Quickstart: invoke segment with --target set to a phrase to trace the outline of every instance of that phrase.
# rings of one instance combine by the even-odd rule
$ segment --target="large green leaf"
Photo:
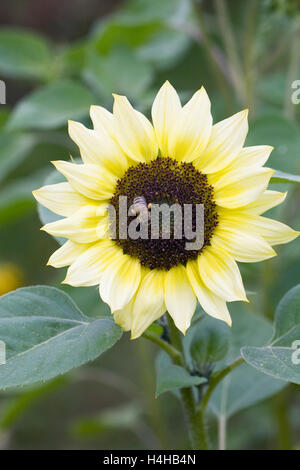
[[[156,362],[156,377],[157,381],[156,386],[156,397],[165,392],[177,390],[183,388],[199,385],[206,382],[208,380],[206,378],[197,376],[192,376],[182,367],[172,364],[171,360],[167,354],[162,351],[158,356]]]
[[[245,360],[251,365],[260,371],[266,374],[282,380],[289,381],[300,385],[300,348],[300,318],[300,285],[297,285],[287,292],[278,305],[275,313],[274,330],[274,334],[272,342],[268,346],[262,347],[246,347],[242,348],[242,354]]]
[[[89,90],[79,83],[69,80],[63,80],[50,85],[45,86],[35,91],[20,101],[12,113],[7,125],[8,129],[16,130],[17,129],[51,129],[59,127],[67,123],[68,119],[79,119],[87,115],[91,104],[93,104],[93,97]]]
[[[34,145],[36,140],[33,136],[29,134],[12,133],[8,133],[0,132],[0,182],[4,180],[8,174],[18,166],[30,152]]]
[[[53,60],[50,48],[48,44],[42,37],[28,31],[19,29],[9,29],[0,29],[0,71],[7,76],[21,78],[41,78],[45,79],[49,73]]]
[[[241,351],[244,358],[247,362],[249,364],[260,371],[275,378],[298,384],[300,384],[300,323],[290,331],[276,340],[268,346],[262,348],[254,347],[244,347]]]
[[[253,368],[247,364],[242,364],[229,374],[216,388],[211,397],[211,406],[214,413],[218,416],[230,416],[274,394],[280,390],[286,385],[285,382],[268,377]],[[243,346],[247,345],[260,346],[268,343],[272,335],[272,326],[270,322],[263,317],[250,313],[243,304],[239,303],[235,305],[231,303],[230,308],[233,322],[230,334],[230,345],[228,353],[220,368],[224,367],[240,356],[240,351]]]
[[[56,288],[41,286],[36,286],[19,289],[0,298],[0,339],[6,343],[7,362],[0,367],[0,389],[33,383],[53,378],[96,358],[114,344],[121,336],[121,330],[111,319],[105,318],[91,319],[83,314],[69,296]]]

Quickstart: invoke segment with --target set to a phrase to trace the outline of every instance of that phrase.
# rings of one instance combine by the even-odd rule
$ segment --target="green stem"
[[[204,20],[201,7],[197,0],[193,0],[195,14],[201,31],[202,39],[203,46],[207,54],[211,67],[216,83],[223,97],[227,109],[231,114],[234,110],[234,105],[232,99],[232,93],[231,93],[227,83],[224,80],[223,76],[223,71],[219,68],[219,64],[216,62],[214,52],[214,47],[206,27],[205,20]]]
[[[174,347],[170,344],[165,341],[155,334],[150,332],[143,332],[143,337],[151,341],[156,344],[162,349],[166,352],[167,352],[169,356],[173,359],[175,363],[179,365],[183,365],[181,353]]]
[[[253,90],[254,76],[255,75],[254,68],[254,50],[253,46],[255,42],[255,29],[257,9],[257,0],[251,0],[248,6],[247,17],[245,29],[244,50],[244,59],[245,81],[246,102],[247,106],[251,112],[253,112],[254,106],[254,94]]]
[[[245,103],[245,92],[243,84],[243,75],[242,68],[238,52],[236,39],[235,39],[231,24],[228,10],[226,1],[222,0],[214,0],[216,10],[221,33],[223,38],[226,54],[230,63],[231,67],[230,67],[232,78],[232,82],[237,94],[242,102]]]
[[[224,377],[234,369],[244,362],[244,359],[240,357],[222,370],[215,373],[211,376],[208,388],[202,398],[201,403],[199,408],[201,408],[203,412],[205,411],[208,404],[210,398],[214,390],[218,384],[222,381]]]
[[[197,412],[195,399],[192,387],[188,388],[182,388],[180,392],[182,401],[184,408],[191,441],[193,449],[206,450],[208,449],[208,442],[207,433],[204,421],[204,414],[200,411]],[[181,352],[182,358],[180,363],[173,359],[175,364],[180,365],[184,364],[182,341],[181,340],[181,334],[174,324],[171,318],[169,316],[168,320],[170,337],[173,344]]]

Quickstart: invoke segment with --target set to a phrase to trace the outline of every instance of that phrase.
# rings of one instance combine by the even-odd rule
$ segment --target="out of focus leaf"
[[[34,145],[36,140],[33,135],[28,134],[12,133],[8,133],[0,132],[0,182],[2,182],[10,172],[16,168],[25,158],[29,154],[32,149]]]
[[[0,30],[0,72],[9,77],[26,78],[40,78],[45,79],[52,65],[53,57],[48,42],[43,38],[34,33],[20,29],[4,28]]]
[[[180,60],[189,47],[191,42],[189,37],[183,32],[170,29],[163,29],[162,31],[153,35],[153,37],[144,44],[137,48],[137,53],[140,58],[152,64],[158,69],[165,69],[172,66]]]
[[[112,320],[105,318],[91,319],[83,314],[69,296],[63,292],[55,288],[43,286],[33,286],[35,287],[22,288],[0,297],[0,336],[6,345],[7,363],[0,366],[0,389],[33,383],[53,378],[96,358],[112,346],[121,337],[122,331]]]
[[[156,375],[157,379],[156,386],[156,397],[165,392],[170,391],[176,390],[182,388],[194,386],[199,385],[206,382],[208,380],[206,378],[197,376],[192,376],[182,367],[172,364],[171,360],[166,353],[163,352],[158,355],[156,362]]]
[[[113,50],[109,55],[105,56],[94,53],[89,54],[87,65],[84,72],[84,76],[92,88],[96,91],[107,101],[111,102],[111,94],[114,93],[125,95],[130,99],[138,100],[141,95],[146,92],[152,81],[153,75],[151,67],[145,63],[142,59],[139,59],[134,51],[125,47],[121,47]]]
[[[41,385],[28,387],[28,390],[23,390],[20,394],[4,403],[1,409],[0,418],[0,430],[6,430],[12,427],[25,412],[33,406],[42,398],[58,388],[58,387],[67,383],[66,377],[58,377],[47,383]]]
[[[251,124],[248,136],[246,141],[247,145],[270,145],[274,147],[266,166],[293,173],[297,173],[300,169],[299,159],[300,153],[300,135],[298,127],[291,121],[278,114],[268,115],[255,119]]]
[[[287,173],[282,172],[280,171],[276,171],[272,177],[270,181],[270,183],[276,183],[274,184],[281,183],[300,183],[300,175],[295,175]]]
[[[78,420],[73,427],[74,427],[74,433],[80,437],[93,437],[98,436],[108,431],[117,431],[121,429],[127,429],[131,430],[140,424],[141,410],[136,404],[127,404],[119,407],[106,410],[94,418],[87,418]]]
[[[147,41],[152,37],[154,33],[161,30],[161,25],[157,22],[153,22],[149,23],[144,21],[142,23],[138,23],[134,20],[128,19],[114,19],[104,23],[102,21],[98,28],[93,31],[93,39],[97,49],[101,53],[106,54],[113,48],[121,44],[133,47],[139,46]]]
[[[66,124],[69,119],[79,119],[87,115],[91,104],[93,104],[93,97],[89,90],[79,83],[69,80],[63,80],[39,89],[27,96],[22,100],[18,104],[12,113],[7,126],[10,130],[23,129],[51,129],[59,127]]]
[[[0,224],[3,225],[8,223],[17,218],[22,216],[35,207],[35,201],[32,194],[33,190],[38,188],[42,183],[45,177],[45,171],[40,171],[29,177],[17,179],[6,185],[0,192]]]

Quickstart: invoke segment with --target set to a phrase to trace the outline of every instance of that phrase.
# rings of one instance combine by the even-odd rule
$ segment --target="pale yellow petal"
[[[284,193],[276,191],[270,190],[266,190],[256,199],[250,203],[244,206],[242,209],[249,213],[254,214],[260,215],[272,208],[282,203],[285,199],[287,195],[287,192]]]
[[[130,301],[123,308],[119,310],[117,310],[113,313],[114,319],[115,322],[125,331],[131,331],[133,312],[133,306],[136,298],[135,294]]]
[[[80,193],[91,199],[98,200],[110,199],[113,195],[117,179],[118,178],[106,169],[92,164],[75,164],[64,161],[56,161],[52,162],[59,172],[61,172],[68,180],[71,186]]]
[[[191,324],[191,320],[196,308],[196,298],[188,279],[185,267],[180,265],[173,268],[167,272],[165,280],[165,301],[166,307],[174,322],[177,328],[184,334]]]
[[[124,154],[121,149],[111,137],[110,137],[105,130],[99,130],[97,131],[86,128],[83,124],[73,121],[69,121],[69,134],[72,139],[79,147],[83,162],[87,164],[91,164],[103,166],[113,174],[122,177],[128,167],[128,162]]]
[[[139,261],[133,258],[128,255],[120,254],[117,258],[113,260],[103,273],[100,284],[100,297],[110,306],[112,313],[125,307],[125,306],[131,299],[135,293],[139,285],[141,277],[141,267]]]
[[[205,285],[219,297],[227,301],[233,301],[238,300],[247,301],[247,300],[240,272],[238,267],[232,256],[229,255],[224,249],[208,246],[203,251],[198,258],[199,273]]]
[[[266,189],[269,183],[271,177],[274,173],[274,170],[267,168],[260,168],[253,172],[242,170],[236,170],[221,177],[219,181],[214,184],[214,200],[219,206],[233,209],[239,207],[245,206],[259,197]]]
[[[276,256],[276,252],[272,248],[268,242],[258,235],[235,227],[228,227],[224,228],[218,227],[216,233],[213,237],[211,245],[214,247],[221,248],[225,250],[234,257],[236,261],[243,262],[256,262],[265,260],[270,258]]]
[[[199,89],[182,109],[177,118],[176,122],[168,139],[168,144],[169,156],[179,161],[191,162],[199,157],[203,152],[207,145],[211,134],[212,124],[212,118],[210,110],[210,101],[204,88]]]
[[[84,251],[75,258],[67,272],[64,282],[75,287],[82,286],[91,286],[99,284],[102,274],[114,259],[120,255],[121,249],[115,245],[115,243],[111,240],[103,240],[86,247]]]
[[[213,173],[221,170],[227,166],[239,153],[243,147],[248,130],[248,124],[247,119],[248,111],[244,110],[218,123],[213,126],[208,144],[204,152],[195,162],[196,168],[205,173]]]
[[[248,230],[263,237],[270,245],[276,245],[288,243],[290,242],[299,236],[300,232],[294,230],[287,225],[276,220],[270,219],[265,217],[253,215],[254,216],[240,214],[242,215],[237,216],[240,226],[246,230]]]
[[[62,216],[69,216],[81,208],[87,205],[93,205],[98,203],[84,196],[72,188],[72,186],[67,182],[61,182],[63,183],[54,184],[45,186],[37,190],[33,191],[34,196],[38,202],[53,212]]]
[[[205,312],[209,315],[213,317],[221,320],[225,322],[231,327],[231,319],[230,314],[228,310],[227,305],[223,298],[218,297],[218,296],[205,286],[200,276],[198,265],[197,261],[189,261],[187,264],[186,269],[189,280],[196,295],[201,306]]]
[[[79,257],[89,246],[89,245],[75,243],[69,240],[58,249],[52,254],[47,263],[49,265],[53,267],[58,268],[64,267],[69,265]]]
[[[158,151],[158,146],[153,127],[149,120],[139,112],[135,111],[125,96],[114,95],[114,107],[113,109],[117,135],[118,135],[118,140],[124,152],[132,159],[136,161],[149,161],[157,157]]]
[[[81,243],[90,243],[98,240],[97,227],[100,218],[96,214],[96,210],[95,206],[86,206],[69,217],[47,224],[40,229],[54,236],[68,238],[74,242]]]
[[[113,114],[107,110],[103,107],[94,105],[90,107],[90,116],[93,123],[94,129],[98,132],[102,133],[104,130],[113,140],[117,141],[117,136],[115,132]]]
[[[158,143],[163,157],[167,157],[172,156],[170,152],[168,142],[174,126],[181,110],[181,105],[179,97],[173,86],[167,81],[166,81],[157,94],[152,107],[152,119]]]
[[[164,282],[166,274],[165,272],[154,269],[149,272],[142,280],[137,293],[133,308],[133,312],[131,330],[132,330],[131,339],[134,339],[140,336],[151,324],[165,313],[166,309],[164,301]]]
[[[255,146],[247,147],[243,147],[236,157],[224,171],[225,172],[241,169],[248,168],[257,168],[261,167],[265,164],[269,157],[273,149],[273,146],[264,145],[259,146]]]

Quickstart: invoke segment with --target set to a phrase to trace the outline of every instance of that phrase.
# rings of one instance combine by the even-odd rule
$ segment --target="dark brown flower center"
[[[180,163],[171,158],[159,157],[149,163],[141,163],[128,169],[122,178],[117,181],[115,193],[110,202],[114,206],[116,213],[116,242],[122,249],[124,253],[139,259],[141,264],[151,269],[162,269],[167,270],[179,264],[185,265],[189,259],[196,259],[205,246],[209,245],[213,233],[218,223],[218,216],[215,203],[213,199],[213,187],[208,184],[207,176],[196,169],[192,163]],[[166,203],[171,206],[175,203],[179,205],[184,213],[184,206],[188,204],[192,206],[191,227],[195,231],[197,227],[196,205],[200,204],[204,205],[204,242],[202,248],[186,250],[186,243],[192,241],[185,237],[184,232],[181,239],[176,239],[174,227],[171,220],[170,235],[169,239],[163,239],[163,225],[159,224],[159,239],[151,239],[151,216],[148,222],[148,239],[133,239],[129,237],[125,239],[119,237],[120,222],[119,217],[119,196],[126,196],[128,208],[136,202],[144,205],[151,215],[151,205]],[[128,217],[126,223],[128,227],[136,213]]]

